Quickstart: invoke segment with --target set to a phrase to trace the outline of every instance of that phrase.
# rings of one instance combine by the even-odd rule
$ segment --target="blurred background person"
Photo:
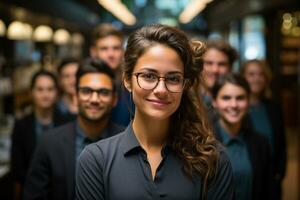
[[[78,61],[75,59],[69,58],[64,60],[63,60],[59,66],[58,67],[58,73],[60,89],[61,92],[60,97],[57,103],[58,110],[69,120],[72,120],[76,118],[77,111],[76,92],[75,83],[76,85],[76,72],[78,68]]]
[[[116,77],[118,97],[118,102],[117,106],[113,109],[112,114],[112,120],[116,123],[127,126],[130,121],[130,111],[133,112],[134,106],[130,104],[132,103],[129,92],[123,88],[122,83],[122,71],[121,67],[123,61],[124,47],[123,49],[124,37],[121,31],[111,24],[101,24],[95,28],[93,32],[92,39],[92,44],[90,48],[90,53],[91,57],[100,59],[107,63],[114,72]]]
[[[236,199],[245,200],[270,199],[271,175],[271,158],[269,145],[266,139],[262,136],[258,134],[245,122],[249,106],[250,91],[249,86],[244,78],[237,74],[227,74],[218,79],[212,89],[213,104],[219,114],[219,118],[214,125],[216,138],[223,143],[230,159],[232,166],[234,175],[235,191]]]
[[[217,113],[212,105],[212,101],[211,90],[219,76],[229,73],[232,71],[233,64],[238,57],[237,51],[226,42],[222,40],[211,40],[206,43],[206,50],[203,56],[203,69],[201,74],[204,84],[201,85],[199,90],[208,111],[208,115],[211,122],[215,121],[217,117]]]
[[[285,133],[284,122],[280,105],[274,102],[271,96],[270,84],[272,76],[270,70],[265,62],[261,60],[250,60],[245,62],[241,70],[242,75],[245,77],[250,86],[251,91],[250,96],[250,121],[251,125],[257,132],[266,137],[271,147],[272,159],[273,172],[272,177],[272,199],[282,199],[281,184],[284,178],[286,169],[286,146]]]
[[[76,76],[76,94],[78,110],[77,119],[67,124],[54,129],[44,134],[33,157],[25,185],[24,192],[24,199],[32,199],[73,200],[74,198],[76,160],[85,146],[91,143],[114,135],[124,130],[124,127],[118,125],[111,122],[111,111],[117,102],[117,97],[113,71],[104,63],[99,60],[87,60],[79,66]]]
[[[12,136],[11,163],[11,170],[14,181],[15,193],[15,199],[20,199],[20,195],[21,195],[29,166],[33,153],[38,142],[44,131],[48,130],[61,124],[65,122],[63,118],[55,108],[55,104],[57,96],[58,91],[58,87],[56,77],[52,73],[45,71],[39,71],[34,74],[32,78],[30,87],[31,91],[33,108],[33,112],[16,121],[14,125]]]
[[[202,74],[204,82],[204,86],[201,89],[201,93],[204,98],[204,101],[208,104],[212,103],[211,102],[211,93],[210,91],[216,81],[220,75],[223,75],[232,71],[233,64],[238,57],[237,51],[226,42],[222,40],[211,40],[206,43],[206,51],[203,56],[203,69]]]

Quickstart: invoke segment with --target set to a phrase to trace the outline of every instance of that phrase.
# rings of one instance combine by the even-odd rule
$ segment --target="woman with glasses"
[[[201,69],[195,63],[195,59],[200,59],[204,49],[202,43],[197,43],[197,51],[193,51],[191,44],[183,32],[175,28],[162,25],[150,25],[142,28],[130,35],[125,53],[124,72],[124,85],[131,94],[135,105],[135,112],[134,119],[124,132],[112,138],[98,142],[87,147],[80,156],[77,168],[76,187],[76,199],[165,199],[233,199],[233,181],[231,167],[229,160],[214,137],[212,131],[208,125],[205,110],[193,86],[199,83],[198,75]]]

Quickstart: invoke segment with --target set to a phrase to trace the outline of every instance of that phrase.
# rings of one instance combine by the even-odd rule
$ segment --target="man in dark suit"
[[[111,109],[117,104],[117,96],[114,84],[114,73],[107,65],[100,61],[92,60],[88,60],[79,66],[76,76],[77,80],[76,85],[78,105],[78,115],[75,121],[52,130],[45,134],[37,148],[31,164],[25,185],[24,192],[24,199],[36,199],[69,200],[74,199],[75,177],[76,160],[83,149],[86,145],[97,140],[109,137],[122,131],[123,127],[113,124],[110,120]]]

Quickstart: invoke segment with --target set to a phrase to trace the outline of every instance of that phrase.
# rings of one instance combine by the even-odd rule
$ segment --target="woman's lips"
[[[170,104],[170,102],[169,101],[161,100],[147,99],[147,101],[151,102],[153,104],[158,106],[162,106]]]

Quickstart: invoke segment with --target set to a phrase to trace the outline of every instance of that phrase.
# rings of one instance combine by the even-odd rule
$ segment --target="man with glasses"
[[[69,200],[74,199],[75,177],[75,171],[76,161],[79,155],[86,145],[104,138],[112,136],[124,130],[124,128],[115,124],[110,121],[110,116],[112,108],[117,104],[117,96],[114,83],[114,73],[106,64],[98,60],[88,60],[79,67],[76,76],[76,93],[78,104],[78,115],[75,121],[48,132],[43,137],[36,151],[28,174],[28,178],[25,184],[24,195],[24,199],[56,199]]]

